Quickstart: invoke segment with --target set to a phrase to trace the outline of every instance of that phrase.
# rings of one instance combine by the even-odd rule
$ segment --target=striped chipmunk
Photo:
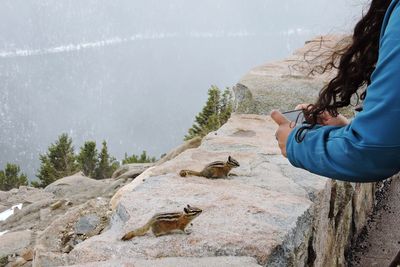
[[[202,171],[199,172],[190,170],[182,170],[178,173],[181,177],[185,177],[189,175],[200,176],[205,177],[211,179],[221,178],[225,178],[229,175],[233,176],[236,174],[229,174],[232,168],[235,168],[240,166],[237,160],[236,161],[233,157],[229,156],[227,161],[226,162],[220,161],[216,161],[209,164],[205,167],[204,167]]]
[[[151,228],[153,234],[157,237],[163,235],[175,233],[182,233],[189,234],[192,232],[185,229],[190,222],[202,213],[201,209],[188,205],[185,207],[183,212],[157,213],[143,226],[135,230],[128,232],[120,239],[125,241],[133,238],[137,236],[141,236],[145,235],[147,231]]]

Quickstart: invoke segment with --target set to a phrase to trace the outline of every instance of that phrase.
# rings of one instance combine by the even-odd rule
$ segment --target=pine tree
[[[28,185],[28,181],[27,176],[23,173],[20,174],[20,168],[19,166],[15,164],[7,163],[5,169],[0,171],[0,190],[3,191],[7,191],[12,189],[13,188],[19,188],[19,186],[24,186]]]
[[[219,116],[219,120],[221,124],[222,125],[227,122],[230,117],[233,110],[233,103],[232,94],[230,88],[226,88],[224,92],[223,93],[221,100],[220,111]]]
[[[232,100],[232,96],[230,92],[229,88],[226,88],[221,98],[221,93],[218,87],[212,85],[208,92],[208,99],[205,105],[202,110],[195,118],[195,122],[192,127],[188,130],[188,134],[185,136],[185,140],[191,139],[197,136],[201,136],[202,137],[206,135],[210,132],[216,130],[228,120],[231,114],[233,107]]]
[[[191,139],[197,136],[203,136],[207,134],[210,128],[211,129],[219,126],[216,120],[210,117],[214,114],[218,114],[220,107],[220,91],[217,86],[212,86],[208,91],[208,99],[205,105],[202,110],[195,118],[195,122],[188,132],[188,135],[185,136],[185,140]]]
[[[96,166],[98,165],[98,152],[96,148],[96,143],[93,141],[88,141],[84,143],[83,147],[80,148],[80,152],[78,156],[77,155],[77,160],[79,168],[85,175],[89,177],[94,178],[96,174],[95,173]]]
[[[71,175],[77,171],[77,167],[76,160],[74,153],[74,149],[72,145],[72,139],[68,137],[69,136],[65,133],[60,135],[57,141],[48,148],[48,152],[44,154],[40,155],[41,166],[40,167],[37,176],[40,182],[32,182],[32,185],[36,187],[44,187],[57,180],[64,177]]]
[[[119,164],[114,157],[112,157],[109,155],[106,141],[103,141],[102,146],[102,148],[98,156],[98,164],[95,171],[95,178],[98,179],[104,179],[109,178],[111,177],[113,172],[118,168]]]

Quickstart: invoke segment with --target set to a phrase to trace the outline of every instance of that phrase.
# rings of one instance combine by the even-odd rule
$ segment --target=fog
[[[351,28],[361,15],[365,2],[354,0],[205,0],[201,1],[183,0],[62,0],[0,0],[0,170],[8,162],[19,164],[30,179],[34,179],[39,163],[39,155],[64,132],[72,136],[76,152],[84,141],[95,140],[99,146],[102,140],[106,140],[111,154],[121,160],[125,152],[139,154],[145,149],[150,155],[158,157],[181,143],[196,114],[200,111],[207,98],[207,91],[210,85],[217,85],[222,89],[233,86],[248,70],[260,64],[287,56],[315,35],[351,32]]]

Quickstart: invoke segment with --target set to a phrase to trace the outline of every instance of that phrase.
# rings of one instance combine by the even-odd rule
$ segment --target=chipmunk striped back
[[[155,214],[152,218],[154,220],[171,221],[176,219],[182,216],[182,212],[172,212],[170,213],[159,213]]]
[[[221,167],[225,166],[226,162],[220,161],[216,161],[212,162],[207,165],[206,166],[206,167],[210,167],[214,166],[217,167]]]
[[[160,213],[155,214],[152,218],[152,220],[165,221],[173,221],[183,216],[188,217],[197,217],[201,212],[202,214],[202,209],[188,205],[184,208],[184,213],[180,212],[176,212]]]
[[[211,166],[220,167],[224,167],[226,164],[233,167],[239,167],[240,165],[237,160],[236,161],[233,157],[229,156],[227,161],[226,162],[222,161],[215,161],[208,164],[207,167],[213,167]]]

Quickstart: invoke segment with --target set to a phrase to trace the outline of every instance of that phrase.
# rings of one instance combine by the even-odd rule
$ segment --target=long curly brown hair
[[[332,69],[337,69],[337,75],[320,91],[319,96],[315,104],[309,105],[308,109],[304,110],[306,120],[309,124],[301,127],[297,132],[295,137],[297,142],[301,142],[304,138],[305,131],[313,128],[317,123],[318,116],[327,111],[331,115],[335,117],[339,114],[337,109],[350,105],[352,96],[355,95],[358,103],[359,100],[364,100],[367,92],[366,88],[361,94],[357,93],[359,89],[364,87],[369,84],[371,75],[374,70],[378,58],[379,42],[380,32],[386,11],[392,0],[372,0],[369,9],[359,22],[355,26],[351,42],[346,47],[333,52],[328,64],[322,68],[322,73]]]

